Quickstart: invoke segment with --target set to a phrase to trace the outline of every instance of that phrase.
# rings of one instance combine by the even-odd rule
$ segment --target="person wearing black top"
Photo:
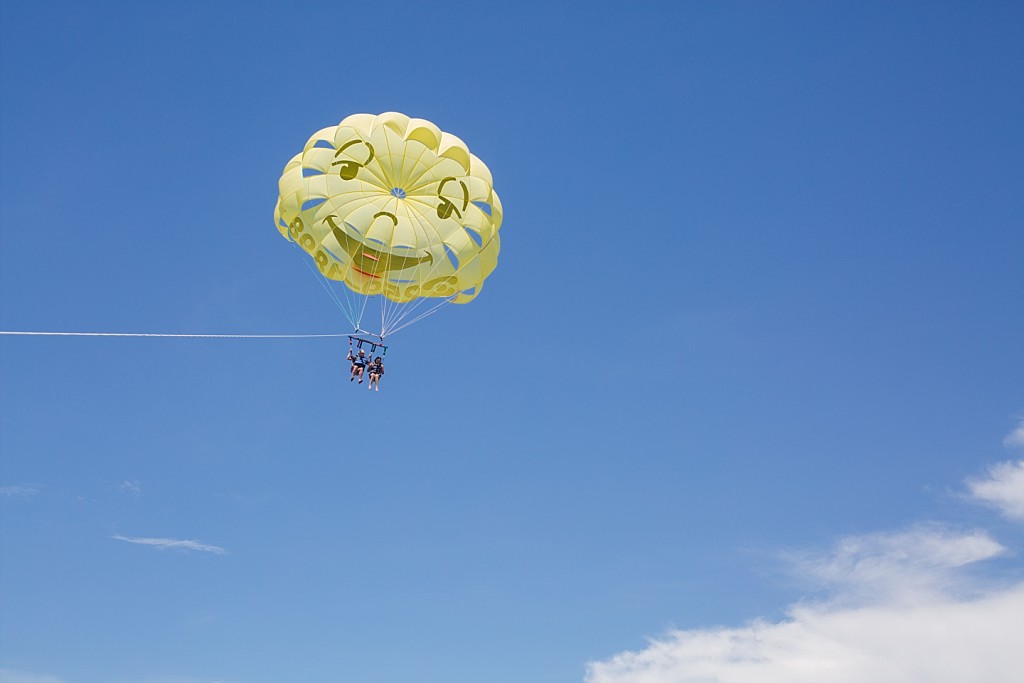
[[[369,382],[368,389],[372,389],[374,388],[379,392],[379,382],[381,377],[384,373],[384,367],[380,356],[377,356],[369,367]]]

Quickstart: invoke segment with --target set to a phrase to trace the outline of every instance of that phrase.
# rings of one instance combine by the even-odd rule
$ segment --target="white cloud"
[[[1017,683],[1024,668],[1024,650],[1020,646],[1020,634],[1024,632],[1024,584],[995,586],[978,578],[975,569],[986,561],[1006,554],[1006,549],[984,531],[956,531],[934,525],[922,525],[902,531],[847,537],[825,552],[785,554],[796,574],[828,593],[828,599],[802,602],[790,607],[783,621],[757,620],[741,627],[674,630],[652,641],[641,651],[627,652],[588,665],[586,683],[864,683],[880,683],[984,681],[988,683]],[[1008,480],[1017,481],[1018,467],[994,467],[989,477],[971,489],[979,499],[998,501],[1005,512],[1007,496],[982,498],[987,485],[1004,492]]]
[[[37,674],[0,668],[0,682],[5,683],[62,683],[62,680],[54,676]]]
[[[1004,444],[1009,447],[1024,447],[1024,419],[1022,419],[1014,430],[1004,438]]]
[[[1024,630],[1024,583],[1011,589],[994,592],[981,599],[966,601],[944,599],[909,607],[882,605],[850,609],[820,607],[794,607],[786,621],[775,623],[758,622],[739,628],[675,631],[651,643],[644,651],[622,653],[606,661],[588,665],[587,683],[827,683],[904,683],[915,681],[934,683],[960,683],[980,680],[989,683],[1016,683],[1024,666],[1024,656],[1018,639]]]
[[[23,484],[19,485],[0,486],[0,496],[5,497],[15,497],[27,499],[38,494],[41,490],[36,486]]]
[[[968,480],[967,485],[971,499],[995,508],[1006,517],[1012,520],[1024,522],[1024,459],[1014,462],[1003,462],[990,467],[985,478]]]
[[[111,537],[118,540],[136,544],[152,546],[162,550],[171,549],[187,551],[207,552],[220,555],[227,554],[227,550],[217,546],[206,544],[196,540],[186,540],[166,538],[155,538],[131,537],[119,535]]]

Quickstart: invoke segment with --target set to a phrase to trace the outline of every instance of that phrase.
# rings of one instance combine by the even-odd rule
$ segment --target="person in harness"
[[[357,354],[350,348],[347,358],[351,363],[351,373],[350,382],[358,377],[358,382],[360,385],[363,381],[363,374],[369,360],[365,355],[365,351],[360,348]]]
[[[381,377],[384,373],[384,368],[381,357],[377,356],[369,366],[369,382],[368,389],[375,389],[379,392],[379,382]]]

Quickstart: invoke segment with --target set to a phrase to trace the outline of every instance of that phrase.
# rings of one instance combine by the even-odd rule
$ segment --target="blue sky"
[[[992,624],[980,642],[957,637],[968,667],[991,661],[993,682],[1024,665],[1003,647],[1019,621],[1024,385],[1024,9],[1018,3],[386,3],[0,3],[0,330],[268,334],[345,333],[348,327],[272,222],[278,175],[311,133],[352,113],[394,111],[428,119],[460,137],[490,167],[505,210],[499,266],[476,301],[444,310],[394,337],[380,394],[347,383],[342,340],[0,337],[0,679],[14,683],[517,682],[661,683],[754,680],[734,662],[760,662],[756,680],[799,680],[785,661],[791,632],[813,633],[810,660],[834,657],[845,680],[880,680],[885,655],[855,634],[885,633],[880,625],[935,622]],[[931,680],[964,673],[953,664],[928,672],[944,644],[907,627],[906,666]]]

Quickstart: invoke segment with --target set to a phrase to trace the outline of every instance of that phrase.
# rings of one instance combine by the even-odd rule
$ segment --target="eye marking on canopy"
[[[444,219],[451,217],[453,211],[461,221],[462,214],[455,206],[453,202],[442,195],[445,184],[451,181],[458,182],[462,189],[463,197],[463,211],[468,207],[469,201],[469,195],[467,186],[462,180],[458,180],[454,177],[446,177],[441,182],[438,187],[437,193],[440,203],[437,207],[437,214],[439,218]]]
[[[334,156],[336,158],[347,149],[355,145],[361,144],[365,145],[368,150],[368,158],[363,162],[347,159],[338,160],[333,162],[331,166],[340,166],[339,173],[340,177],[344,180],[350,180],[355,178],[359,169],[369,164],[373,159],[375,154],[373,146],[370,143],[360,139],[352,140],[345,144],[336,151]]]

